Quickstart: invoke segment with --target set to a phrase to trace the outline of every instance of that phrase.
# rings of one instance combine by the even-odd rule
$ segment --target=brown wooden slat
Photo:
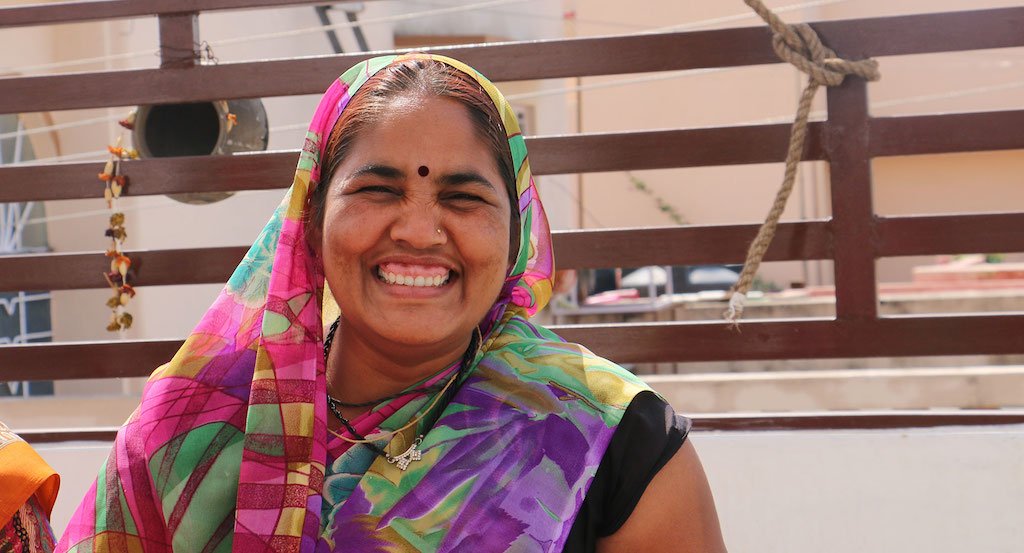
[[[147,376],[158,367],[171,359],[181,345],[183,340],[173,339],[159,340],[137,340],[58,343],[37,343],[14,346],[0,346],[0,381],[85,379],[96,378],[113,378]]]
[[[1024,424],[1024,411],[981,410],[979,411],[943,412],[917,411],[843,412],[748,415],[696,415],[691,417],[696,431],[751,431],[838,430],[874,430],[912,428],[924,428],[948,426],[978,426]]]
[[[789,124],[741,126],[621,133],[599,133],[552,137],[539,137],[527,140],[530,155],[531,167],[537,175],[599,172],[765,163],[783,161],[788,148]],[[822,136],[824,125],[816,122],[809,125],[803,160],[825,160]]]
[[[564,173],[655,169],[726,164],[765,163],[784,159],[788,137],[788,124],[763,126],[592,134],[527,138],[532,172],[538,176]],[[292,183],[298,151],[228,156],[198,156],[174,158],[156,158],[125,162],[122,171],[130,178],[128,194],[135,196],[201,191],[232,191],[282,188]],[[102,198],[103,187],[95,176],[102,168],[102,163],[73,163],[14,167],[0,167],[0,202],[93,198]],[[824,154],[820,137],[822,125],[817,123],[810,126],[805,159],[822,159]]]
[[[874,157],[1004,150],[1024,148],[1024,110],[1001,111],[918,116],[872,118],[870,124],[870,155]]]
[[[949,316],[889,318],[856,321],[804,320],[751,321],[741,323],[739,333],[730,331],[725,322],[703,323],[652,323],[629,325],[580,325],[553,327],[566,340],[582,343],[600,355],[620,363],[645,363],[650,362],[841,358],[1024,353],[1024,314],[986,316]]]
[[[155,195],[199,191],[227,191],[277,189],[289,186],[293,179],[298,155],[297,151],[225,156],[199,156],[144,159],[126,162],[121,166],[129,181],[126,194],[132,196]],[[96,176],[103,169],[103,162],[0,167],[0,202],[9,202],[97,198],[103,198],[103,186]]]
[[[183,12],[282,7],[301,5],[336,4],[345,2],[350,0],[327,2],[320,0],[149,0],[142,2],[135,0],[91,0],[89,1],[56,2],[0,8],[0,28],[7,27],[40,25],[148,16]]]
[[[684,362],[735,360],[880,357],[932,355],[1024,354],[1024,313],[982,316],[947,316],[883,318],[875,321],[785,320],[741,322],[741,333],[731,331],[725,322],[682,322],[552,326],[553,330],[570,341],[581,343],[600,355],[620,363]],[[170,359],[181,344],[181,340],[119,341],[0,346],[0,381],[37,380],[145,376]]]
[[[916,411],[828,412],[745,415],[690,415],[695,431],[816,431],[861,429],[868,430],[927,428],[947,426],[986,426],[1024,424],[1024,413],[1015,411],[981,410],[977,411],[942,412]],[[31,444],[55,443],[71,441],[100,441],[111,442],[116,438],[117,427],[16,430],[23,439]]]
[[[877,316],[878,306],[875,264],[877,241],[874,236],[871,171],[868,149],[869,130],[867,84],[860,78],[848,78],[841,86],[828,88],[827,102],[829,119],[827,129],[834,251],[834,274],[836,290],[836,314],[839,319],[872,319]]]
[[[527,138],[534,175],[541,175],[773,162],[783,161],[787,145],[789,124],[755,126],[688,129],[631,133],[603,133]],[[232,191],[282,188],[292,181],[298,150],[230,156],[207,156],[137,160],[124,165],[132,180],[130,194],[135,196],[202,191]],[[1024,126],[1024,110],[884,118],[873,119],[870,124],[870,155],[875,156],[926,154],[962,151],[1024,149],[1024,134],[1016,131]],[[102,197],[102,188],[96,178],[100,163],[65,163],[0,168],[0,202],[93,198]],[[822,135],[824,128],[821,123],[811,123],[803,159],[826,160]],[[212,174],[220,175],[216,180],[207,177]]]
[[[94,441],[111,442],[115,439],[118,429],[117,427],[94,427],[90,428],[43,429],[33,430],[19,430],[18,435],[27,442],[31,444],[42,444],[75,441]]]
[[[757,225],[715,226],[585,231],[562,231],[554,233],[555,254],[560,268],[669,265],[742,262],[747,246],[757,232]],[[0,291],[85,289],[106,287],[101,273],[109,269],[109,260],[100,252],[30,255],[0,256]],[[217,247],[211,248],[136,251],[126,252],[133,259],[134,285],[142,287],[154,285],[224,283],[247,251],[247,247]],[[831,257],[827,222],[818,222],[780,224],[779,233],[767,256],[769,260],[823,259]]]
[[[742,262],[751,239],[756,233],[758,225],[711,225],[701,226],[567,231],[554,231],[554,248],[558,267],[569,269],[658,265],[680,265]],[[895,217],[879,218],[876,231],[879,257],[970,253],[1000,253],[1024,251],[1024,213]],[[105,287],[100,273],[108,268],[108,261],[101,252],[0,256],[0,291],[85,289]],[[135,261],[135,282],[140,286],[219,283],[225,282],[246,252],[245,246],[210,248],[134,251],[127,252]],[[833,258],[833,250],[830,223],[825,221],[781,223],[765,259],[771,261]]]
[[[599,230],[565,231],[553,233],[556,264],[559,269],[623,267],[637,267],[649,265],[681,265],[742,263],[750,243],[756,235],[759,224],[744,225],[723,225]],[[832,253],[829,223],[822,221],[795,223],[783,223],[779,225],[775,238],[765,257],[765,261],[776,261],[806,259],[831,259]]]
[[[62,290],[103,288],[107,286],[102,274],[109,270],[110,260],[101,252],[14,255],[0,257],[0,291],[36,290]],[[232,246],[223,247],[137,251],[125,252],[132,258],[134,278],[129,281],[135,286],[150,286],[182,284],[225,283],[246,252],[248,247]]]
[[[846,59],[861,59],[869,57],[891,56],[1012,47],[1024,45],[1024,34],[1020,33],[1024,25],[1024,7],[1018,7],[872,18],[854,20],[840,20],[812,24],[824,43]]]
[[[53,76],[0,79],[0,113],[120,106],[143,104],[321,93],[337,75],[371,54],[349,54],[312,58],[224,64],[168,73],[155,70],[138,70]],[[434,49],[468,63],[496,81],[575,77],[779,63],[771,49],[768,31],[760,26],[733,29],[614,37],[567,39]],[[1024,7],[825,22],[812,24],[826,42],[847,58],[1024,46]],[[116,80],[120,84],[115,90],[105,85]]]
[[[148,69],[0,79],[0,113],[10,113],[242,98],[269,97],[321,93],[342,73],[355,64],[372,56],[390,52],[375,52],[199,66],[186,70],[170,72]],[[706,60],[701,52],[728,50],[727,41],[758,39],[765,45],[763,50],[749,52],[756,63],[772,63],[774,59],[764,30],[754,28],[737,30],[733,36],[715,35],[721,32],[656,34],[616,37],[565,39],[430,49],[466,62],[495,81],[504,81],[681,70],[715,63],[721,59],[721,53]],[[119,83],[117,88],[102,87],[113,80]],[[72,93],[54,89],[71,88],[78,92]]]
[[[878,255],[883,257],[894,256],[1024,252],[1024,213],[1002,213],[997,214],[940,216],[884,217],[878,218],[877,226],[878,244]]]

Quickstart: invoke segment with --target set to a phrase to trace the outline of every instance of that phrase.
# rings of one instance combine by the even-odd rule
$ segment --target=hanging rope
[[[789,148],[786,156],[784,178],[767,217],[750,246],[738,282],[734,285],[729,301],[729,309],[723,314],[732,329],[738,329],[738,323],[743,311],[747,294],[763,258],[774,236],[776,228],[794,186],[796,173],[802,155],[811,105],[819,86],[838,86],[848,74],[872,81],[880,79],[877,62],[871,59],[854,61],[844,60],[823,44],[813,29],[807,24],[790,25],[785,23],[759,0],[744,0],[769,26],[773,32],[772,46],[779,58],[793,65],[810,77],[800,97],[796,116],[791,130]]]

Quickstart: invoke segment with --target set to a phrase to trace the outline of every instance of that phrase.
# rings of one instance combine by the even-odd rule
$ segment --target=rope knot
[[[823,44],[819,36],[808,24],[784,24],[780,31],[773,31],[772,46],[779,58],[791,64],[806,74],[818,85],[835,86],[841,84],[847,75],[855,75],[870,81],[878,80],[880,76],[877,62],[871,59],[851,61],[840,58],[835,52]]]

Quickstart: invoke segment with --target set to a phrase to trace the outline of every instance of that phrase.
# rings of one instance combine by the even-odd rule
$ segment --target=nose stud
[[[443,234],[442,233],[442,229],[440,228],[436,228],[436,233],[439,235]]]

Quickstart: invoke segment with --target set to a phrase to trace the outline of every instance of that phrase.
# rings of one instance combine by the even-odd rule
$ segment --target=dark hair
[[[518,250],[519,234],[519,215],[515,173],[506,131],[496,107],[487,93],[479,83],[467,74],[442,62],[429,59],[410,59],[383,68],[367,80],[352,97],[328,136],[323,157],[320,161],[321,172],[319,182],[309,196],[307,232],[322,228],[327,191],[334,173],[363,129],[377,122],[387,113],[392,101],[399,97],[421,95],[455,99],[466,106],[477,133],[490,149],[509,198],[511,209],[510,242],[510,256],[513,260]]]

